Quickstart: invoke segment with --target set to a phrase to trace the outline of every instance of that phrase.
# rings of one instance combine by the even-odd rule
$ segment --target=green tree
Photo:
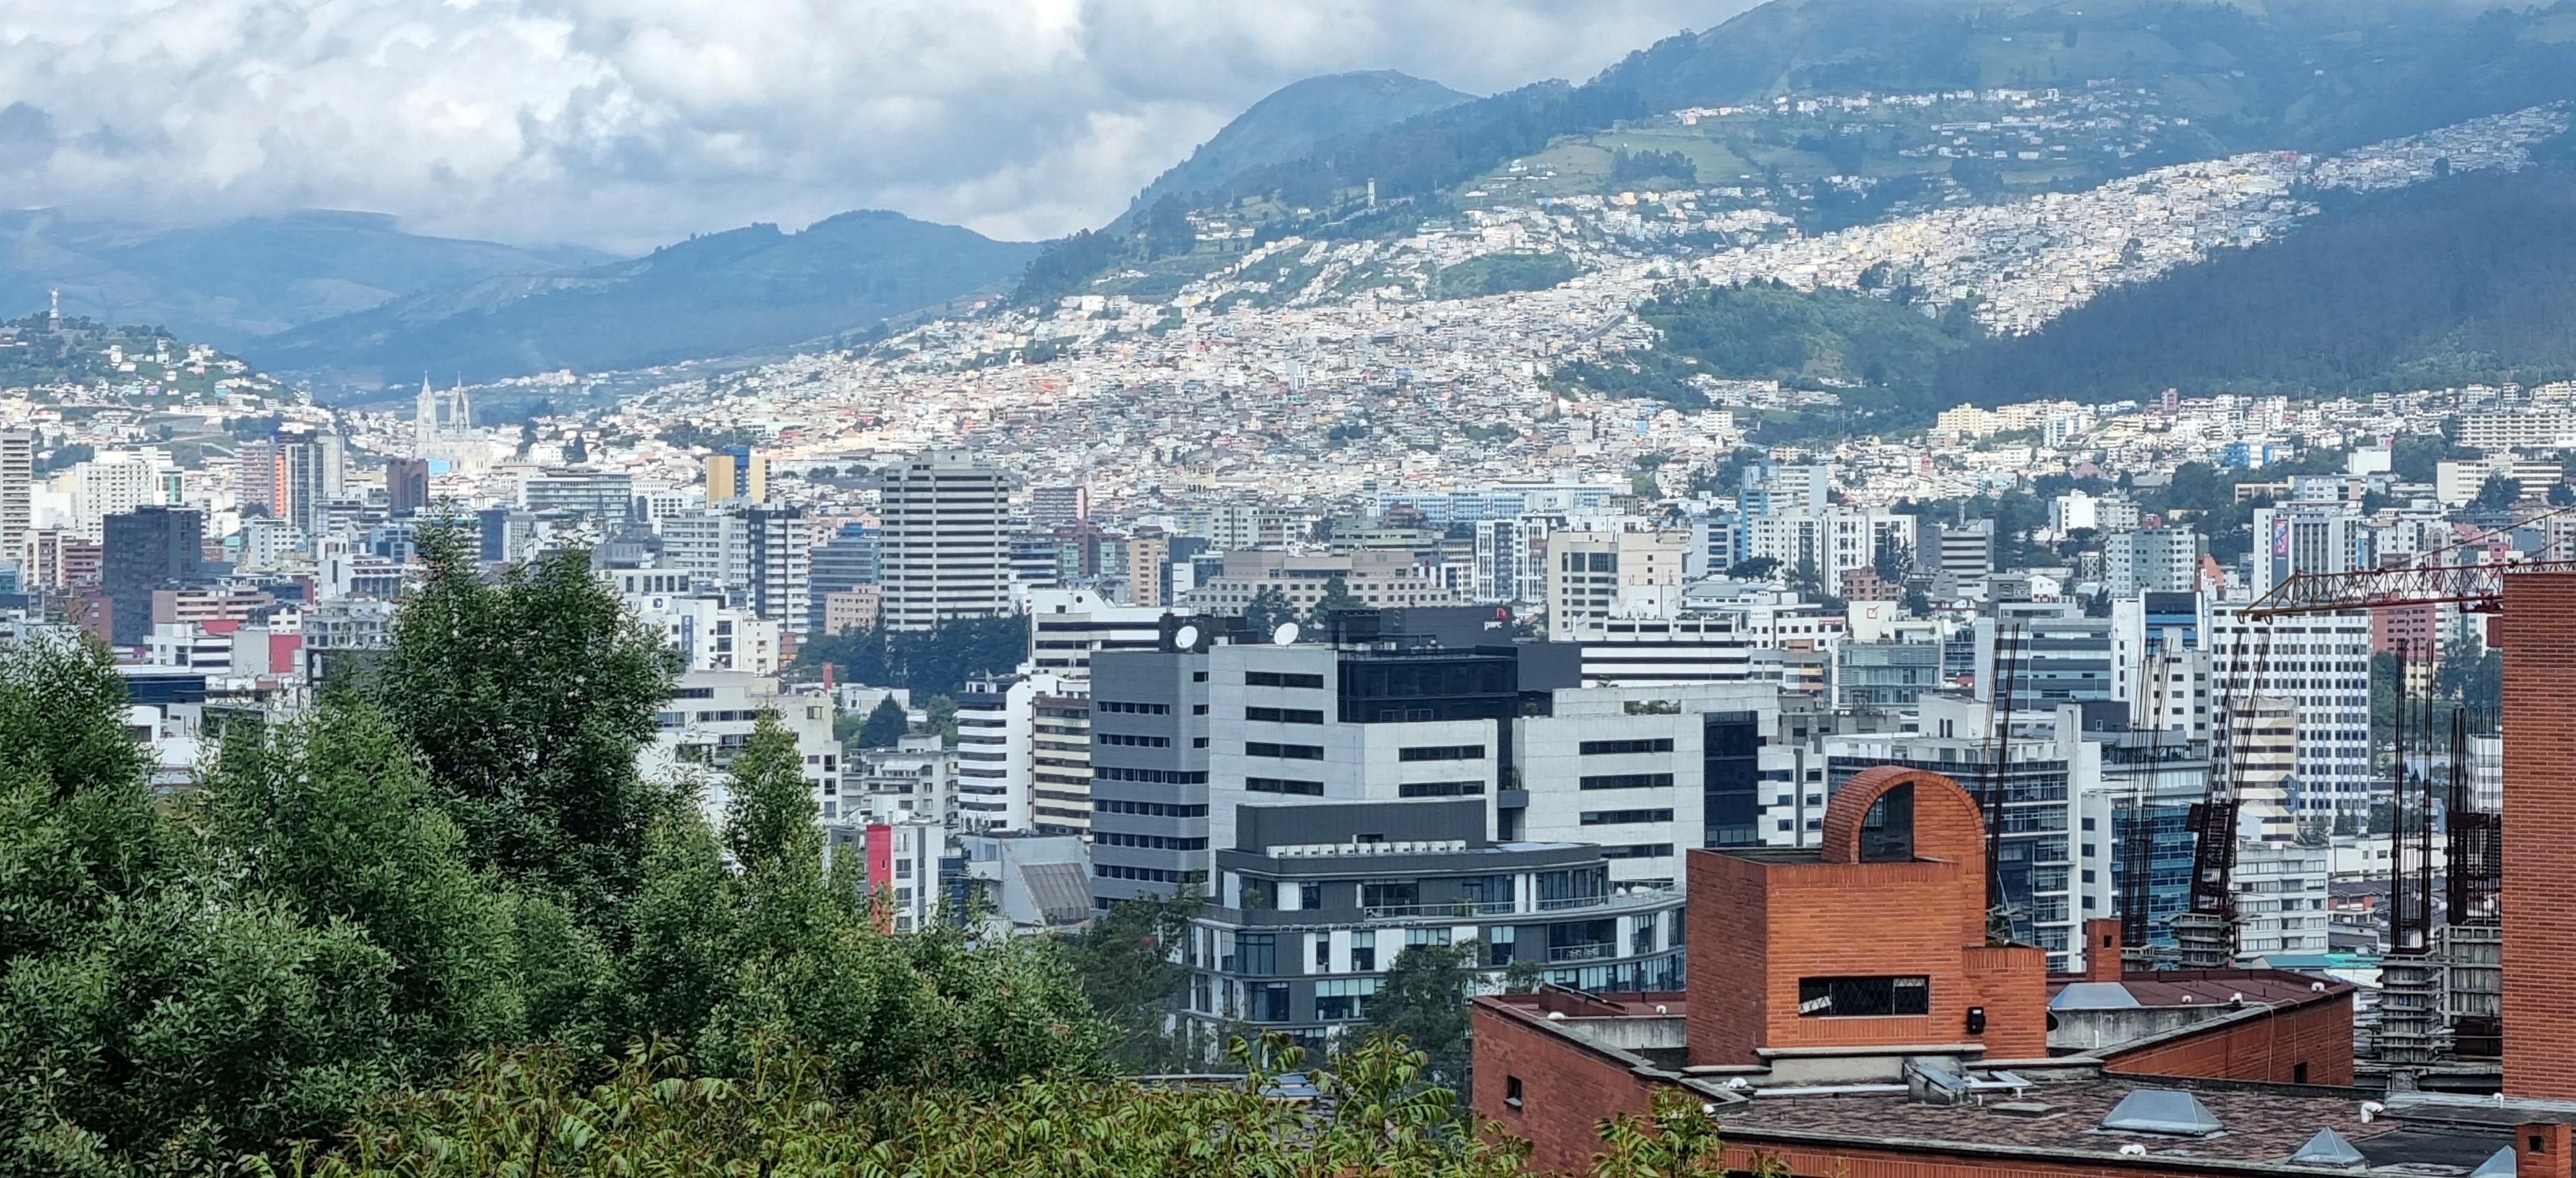
[[[509,879],[562,895],[575,910],[597,920],[639,887],[647,831],[680,802],[673,791],[640,778],[636,753],[656,735],[656,714],[669,696],[677,659],[656,633],[627,617],[619,598],[591,573],[587,552],[564,551],[504,572],[496,584],[483,578],[464,530],[444,526],[424,531],[419,544],[427,580],[407,598],[394,628],[394,644],[369,683],[374,696],[425,758],[440,802],[461,827],[469,860]]]
[[[1373,1031],[1400,1037],[1427,1055],[1426,1081],[1460,1092],[1469,1090],[1469,1013],[1477,954],[1476,941],[1453,945],[1409,945],[1396,955],[1368,1006],[1368,1023]]]
[[[2499,475],[2491,475],[2481,485],[2471,505],[2479,509],[2496,510],[2510,508],[2522,498],[2522,488],[2518,481]]]
[[[1727,576],[1741,580],[1767,580],[1777,574],[1781,564],[1777,558],[1764,556],[1748,558],[1734,563],[1727,571]]]
[[[1350,592],[1346,579],[1337,574],[1327,580],[1321,594],[1309,614],[1310,621],[1319,629],[1327,628],[1331,616],[1339,612],[1366,610],[1366,603]]]
[[[1058,944],[1093,1009],[1110,1026],[1112,1058],[1130,1072],[1191,1068],[1204,1062],[1188,1043],[1179,1041],[1165,1028],[1191,978],[1191,970],[1176,958],[1204,901],[1193,883],[1176,895],[1115,902],[1082,932],[1059,939]]]
[[[1282,590],[1275,586],[1264,586],[1246,606],[1243,613],[1248,629],[1257,639],[1266,641],[1279,625],[1295,619],[1294,607]]]
[[[857,735],[858,744],[864,748],[886,748],[894,746],[908,731],[909,719],[906,710],[889,694],[867,716]]]
[[[920,728],[921,733],[938,735],[945,745],[954,747],[959,737],[957,717],[959,708],[956,700],[944,694],[931,697],[923,706],[924,720]]]

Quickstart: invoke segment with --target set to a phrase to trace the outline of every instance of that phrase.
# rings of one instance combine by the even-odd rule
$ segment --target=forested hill
[[[1422,114],[1371,132],[1326,141],[1300,158],[1254,167],[1194,189],[1201,210],[1268,210],[1267,232],[1349,232],[1373,182],[1380,201],[1428,200],[1564,137],[1685,107],[1764,101],[1779,96],[2114,85],[2145,90],[2164,114],[2188,118],[2198,140],[2131,161],[2140,167],[2251,150],[2329,151],[2576,95],[2576,0],[2523,10],[2478,10],[2449,0],[2274,0],[2261,6],[2187,0],[2100,0],[2079,5],[2020,0],[1773,0],[1703,33],[1682,33],[1641,50],[1582,85],[1546,81]],[[1049,244],[1022,284],[1021,297],[1037,300],[1078,289],[1093,275],[1151,252],[1140,231],[1125,224]]]
[[[2466,175],[2332,208],[2279,241],[2243,251],[2230,251],[2151,283],[2109,291],[2030,336],[1986,341],[1944,357],[1936,384],[1940,402],[1993,404],[2054,395],[2107,400],[2150,396],[2169,386],[2184,391],[2359,393],[2510,379],[2528,382],[2576,376],[2576,169],[2563,164],[2511,174]]]

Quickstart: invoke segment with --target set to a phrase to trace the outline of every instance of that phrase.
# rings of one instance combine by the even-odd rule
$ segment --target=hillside
[[[931,308],[1004,282],[1027,262],[1035,247],[989,240],[969,230],[914,220],[891,212],[861,211],[838,215],[791,234],[764,223],[666,246],[643,258],[539,275],[502,277],[399,299],[376,308],[307,325],[261,343],[258,358],[279,370],[313,373],[325,383],[365,389],[416,378],[425,369],[481,380],[566,368],[586,372],[639,367],[794,344],[868,328],[890,316]]]
[[[1135,197],[1119,223],[1126,223],[1167,195],[1186,200],[1250,169],[1306,157],[1324,142],[1372,131],[1423,114],[1473,100],[1472,96],[1431,81],[1392,71],[1369,71],[1326,75],[1300,80],[1270,94],[1236,117],[1182,162],[1161,174]]]
[[[2025,177],[2042,187],[2081,186],[2165,164],[2259,149],[2326,152],[2576,95],[2576,0],[2522,11],[2485,11],[2448,0],[2276,0],[2260,5],[2168,0],[2008,0],[1773,0],[1705,32],[1680,34],[1637,52],[1580,86],[1548,81],[1415,116],[1374,131],[1325,142],[1304,157],[1242,170],[1219,184],[1197,188],[1196,208],[1221,211],[1265,234],[1346,230],[1372,184],[1381,203],[1419,202],[1432,211],[1471,182],[1570,141],[1591,141],[1606,168],[1617,149],[1710,162],[1773,163],[1729,150],[1715,126],[1704,149],[1668,135],[1640,141],[1594,138],[1679,109],[1763,103],[1780,96],[1904,94],[2001,88],[2123,94],[2141,112],[2151,112],[2166,133],[2138,149],[2060,176]],[[1159,254],[1123,226],[1054,243],[1023,285],[1023,297],[1043,298],[1081,288],[1091,275]],[[1829,151],[1814,150],[1811,171],[1852,170]],[[1997,186],[1944,165],[1940,170],[1972,188]],[[1385,228],[1403,232],[1417,222],[1396,217]]]
[[[28,309],[46,306],[49,291],[60,290],[63,312],[117,325],[149,322],[236,352],[265,336],[323,318],[366,309],[418,289],[479,281],[502,274],[534,274],[607,260],[605,255],[580,250],[534,251],[488,242],[431,237],[401,232],[392,217],[377,214],[311,210],[174,229],[147,229],[79,218],[58,210],[0,211],[0,307]]]
[[[2517,173],[2462,176],[2334,207],[2278,242],[2223,254],[2154,282],[2111,291],[2029,336],[1991,340],[1944,359],[1935,382],[1941,403],[2002,403],[2054,395],[2106,400],[2150,397],[2171,386],[2187,394],[2288,392],[2361,393],[2509,379],[2539,382],[2576,375],[2576,171],[2562,165]]]
[[[184,342],[164,328],[140,325],[109,327],[89,318],[40,314],[0,322],[0,393],[41,403],[121,406],[174,410],[184,406],[249,409],[300,401],[296,391],[237,357],[226,355],[209,344]]]

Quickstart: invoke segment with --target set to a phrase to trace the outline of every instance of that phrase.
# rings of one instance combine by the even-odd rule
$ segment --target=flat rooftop
[[[2513,1127],[2410,1122],[2385,1115],[2363,1122],[2360,1096],[2219,1085],[2204,1081],[2106,1078],[2034,1083],[2020,1098],[1996,1094],[1985,1103],[1942,1106],[1916,1102],[1904,1094],[1755,1096],[1746,1102],[1720,1105],[1717,1114],[1724,1126],[1833,1136],[1855,1142],[1907,1142],[2024,1149],[2055,1155],[2088,1154],[2119,1156],[2123,1146],[2143,1146],[2148,1156],[2261,1165],[2292,1173],[2312,1171],[2285,1163],[2321,1129],[2331,1129],[2355,1146],[2371,1167],[2416,1166],[2420,1174],[2465,1173],[2513,1141]],[[2201,1136],[2103,1130],[2099,1123],[2129,1094],[2142,1088],[2189,1091],[2221,1123],[2218,1132]],[[2314,1168],[2315,1173],[2352,1173],[2337,1168]]]

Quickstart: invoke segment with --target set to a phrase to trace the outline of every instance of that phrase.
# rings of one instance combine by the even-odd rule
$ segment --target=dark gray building
[[[1387,968],[1409,946],[1474,943],[1476,964],[1491,979],[1525,961],[1548,981],[1595,991],[1674,989],[1682,985],[1681,894],[1675,889],[1616,886],[1599,847],[1573,843],[1497,842],[1486,837],[1486,805],[1475,798],[1436,801],[1284,802],[1239,806],[1233,846],[1215,851],[1219,889],[1195,926],[1185,957],[1194,972],[1189,1014],[1214,1028],[1236,1020],[1286,1032],[1315,1047],[1366,1017]]]
[[[1192,880],[1204,892],[1209,843],[1208,655],[1182,650],[1103,650],[1091,655],[1092,809],[1091,822],[1095,903],[1104,909],[1111,901],[1169,894]]]
[[[112,603],[111,626],[115,646],[139,645],[149,639],[153,623],[153,590],[199,581],[203,576],[203,516],[196,511],[149,504],[130,512],[107,515],[103,522],[101,585]]]

